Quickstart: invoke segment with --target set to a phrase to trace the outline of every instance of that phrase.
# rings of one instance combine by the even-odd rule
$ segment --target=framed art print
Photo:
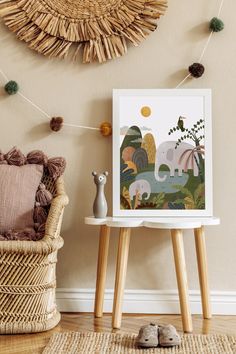
[[[153,217],[158,216],[189,216],[193,217],[212,216],[212,149],[211,126],[211,89],[170,89],[120,90],[113,90],[113,216]]]

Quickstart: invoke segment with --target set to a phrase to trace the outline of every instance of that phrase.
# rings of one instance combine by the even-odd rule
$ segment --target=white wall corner
[[[126,313],[162,314],[179,314],[180,310],[177,290],[125,290],[123,306],[123,312]],[[56,292],[57,303],[59,311],[66,312],[93,312],[94,306],[95,289],[58,288]],[[211,291],[211,302],[213,314],[224,315],[236,315],[236,291]],[[202,314],[200,292],[196,290],[190,290],[189,295],[192,314]],[[113,294],[113,290],[106,288],[104,302],[104,312],[112,312]]]

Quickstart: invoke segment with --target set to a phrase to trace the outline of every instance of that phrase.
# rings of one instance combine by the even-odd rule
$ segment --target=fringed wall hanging
[[[46,56],[64,58],[72,51],[72,56],[74,60],[78,60],[80,49],[83,49],[83,62],[88,63],[95,61],[102,62],[122,56],[127,52],[127,42],[130,42],[137,47],[146,36],[157,28],[157,21],[165,12],[167,5],[167,0],[72,0],[68,1],[64,0],[0,0],[0,15],[10,30],[16,33],[17,37],[21,40],[26,42],[29,47]]]
[[[47,118],[50,128],[54,132],[59,132],[64,126],[74,128],[98,131],[105,137],[112,135],[112,128],[111,123],[105,121],[101,123],[99,127],[86,126],[78,124],[65,123],[63,117],[53,117],[29,98],[22,93],[18,83],[8,77],[4,71],[0,68],[0,77],[4,78],[5,84],[4,88],[7,95],[11,95],[18,94],[25,102],[29,104],[41,113],[41,115]],[[0,0],[0,17],[2,16],[9,27],[21,24],[22,30],[18,26],[17,36],[20,37],[26,32],[22,28],[28,28],[28,32],[33,31],[30,36],[31,40],[34,32],[35,43],[41,44],[37,37],[40,37],[43,44],[45,33],[40,29],[37,30],[37,26],[33,24],[30,19],[26,20],[28,13],[18,9],[22,6],[28,4],[35,5],[40,0],[16,0],[12,1],[6,0]],[[224,22],[219,18],[225,0],[220,0],[217,16],[212,18],[209,22],[209,34],[205,44],[198,60],[188,67],[188,70],[185,76],[178,84],[175,88],[179,88],[189,79],[196,79],[201,77],[205,71],[202,61],[211,40],[213,33],[222,31],[224,28]],[[52,22],[53,15],[50,17],[48,12],[42,13],[38,19],[39,13],[35,10],[34,15],[30,12],[32,16],[39,24],[47,18],[48,31],[56,33],[66,26],[60,28],[59,23],[66,23],[68,17],[63,17],[64,22]],[[147,9],[151,9],[157,3],[165,8],[166,1],[130,0],[122,3],[123,5],[132,3],[134,8],[136,3],[145,4],[146,8],[144,17],[147,24],[147,14],[149,13],[149,19],[153,18],[153,12],[150,13]],[[87,3],[88,8],[87,16],[91,12],[91,8],[96,9],[100,7],[103,0],[97,0],[98,4],[93,2],[89,3],[85,0],[84,3]],[[56,3],[58,12],[60,8],[58,4],[62,4],[62,0],[42,0],[40,5],[47,3]],[[62,9],[65,11],[66,6],[72,6],[76,0],[71,0]],[[141,18],[137,19],[131,24],[134,26],[134,22],[145,24]],[[150,116],[150,112],[144,107],[143,115]],[[99,17],[105,31],[105,22]],[[93,28],[99,28],[96,24],[96,18],[93,24]],[[60,48],[60,44],[53,43],[55,48]],[[117,1],[117,8],[121,8],[121,3]],[[70,26],[68,22],[66,33],[68,34]],[[86,51],[86,42],[84,42],[84,52]],[[94,59],[98,58],[93,51]],[[24,36],[24,40],[27,40],[28,36]],[[77,4],[76,9],[82,5]],[[82,32],[83,36],[85,36],[85,32]],[[49,36],[49,34],[47,38],[54,38]],[[134,27],[130,27],[130,31]],[[80,47],[78,45],[77,52]],[[66,56],[66,52],[62,55]],[[116,0],[109,0],[111,2]]]

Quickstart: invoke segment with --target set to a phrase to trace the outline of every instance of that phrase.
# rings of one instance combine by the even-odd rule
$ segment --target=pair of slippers
[[[169,324],[170,325],[157,325],[153,323],[151,323],[148,325],[142,326],[139,331],[139,332],[138,336],[136,340],[136,344],[138,347],[147,348],[151,348],[159,346],[164,347],[171,347],[180,345],[181,341],[179,334],[177,332],[175,327]]]

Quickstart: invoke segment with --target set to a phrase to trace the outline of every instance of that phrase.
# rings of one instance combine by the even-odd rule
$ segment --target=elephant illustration
[[[154,174],[157,181],[162,182],[166,180],[167,174],[162,177],[159,174],[159,170],[161,165],[165,165],[169,168],[170,172],[170,176],[174,177],[176,168],[178,171],[178,175],[182,177],[182,172],[183,170],[187,172],[188,169],[192,169],[194,176],[198,176],[199,170],[197,163],[199,160],[196,150],[196,147],[190,144],[183,142],[178,145],[175,150],[176,145],[176,141],[166,141],[159,145],[157,149],[156,157],[155,168]]]
[[[149,183],[147,180],[141,179],[132,183],[129,187],[130,200],[131,199],[132,201],[137,192],[141,193],[140,194],[140,198],[142,199],[143,194],[146,193],[147,195],[145,199],[146,200],[148,200],[150,196],[151,192],[151,188]]]

